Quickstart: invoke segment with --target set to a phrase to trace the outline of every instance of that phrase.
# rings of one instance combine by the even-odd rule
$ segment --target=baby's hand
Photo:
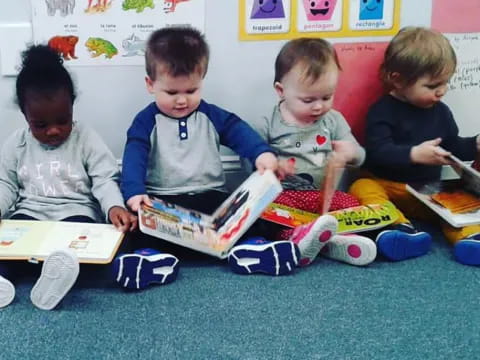
[[[281,180],[285,179],[286,176],[293,175],[295,172],[295,158],[294,158],[287,159],[283,159],[278,161],[278,168],[276,173],[278,178]]]
[[[269,152],[266,152],[261,154],[257,157],[255,161],[255,165],[257,169],[262,175],[265,170],[271,170],[274,172],[276,172],[278,168],[278,162],[277,158],[273,153]]]
[[[349,163],[353,162],[356,158],[358,153],[358,146],[354,143],[350,141],[340,140],[335,140],[337,141],[332,141],[332,148],[335,153],[339,155],[338,156],[342,158],[345,163]]]
[[[412,162],[417,164],[432,165],[447,165],[451,163],[448,157],[451,153],[438,146],[441,142],[441,138],[437,138],[437,139],[426,141],[416,146],[412,147],[410,155]]]
[[[149,206],[153,206],[153,205],[148,195],[144,194],[145,195],[137,195],[133,196],[127,200],[127,204],[132,211],[137,212],[140,207],[142,203],[144,203]]]
[[[109,218],[111,222],[118,230],[123,232],[128,231],[133,231],[137,226],[137,217],[129,212],[125,209],[119,206],[113,206],[109,211]]]

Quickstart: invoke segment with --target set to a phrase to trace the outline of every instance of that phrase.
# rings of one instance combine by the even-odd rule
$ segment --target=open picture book
[[[0,224],[0,260],[44,260],[52,251],[67,248],[73,249],[77,255],[80,263],[94,263],[103,264],[110,263],[122,241],[124,234],[110,224],[102,224],[67,222],[23,220],[2,220]]]
[[[227,257],[229,251],[245,232],[262,213],[267,206],[277,197],[282,190],[280,183],[272,171],[266,171],[261,175],[257,171],[250,175],[220,206],[211,216],[200,212],[178,206],[159,199],[152,200],[153,207],[143,205],[138,212],[140,230],[149,235],[220,258]]]
[[[338,222],[338,233],[352,233],[378,229],[386,226],[394,222],[398,217],[397,211],[391,205],[384,205],[374,204],[366,206],[358,206],[336,211],[329,212],[330,205],[334,194],[345,169],[343,166],[338,166],[334,156],[329,156],[325,170],[325,176],[318,189],[312,183],[298,175],[288,176],[282,183],[284,190],[307,191],[319,191],[319,196],[318,213],[309,212],[285,205],[274,203],[270,203],[260,218],[265,220],[291,228],[307,224],[315,220],[322,214],[329,214],[335,217]]]
[[[389,204],[379,205],[381,204],[370,204],[372,205],[359,206],[328,212],[327,214],[334,216],[338,222],[338,228],[337,233],[342,234],[354,233],[373,230],[381,228],[391,224],[398,218],[398,214],[395,208]],[[271,203],[262,215],[262,219],[292,228],[310,223],[319,217],[319,214],[309,212],[275,203]]]
[[[454,156],[449,156],[452,163],[452,167],[460,178],[456,179],[442,180],[432,182],[414,183],[407,184],[407,190],[414,196],[454,227],[462,227],[480,223],[480,173],[467,163],[463,162]]]

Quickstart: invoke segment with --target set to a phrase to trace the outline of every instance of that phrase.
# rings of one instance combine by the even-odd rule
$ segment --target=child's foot
[[[454,255],[456,260],[460,263],[465,265],[469,265],[480,266],[480,238],[480,234],[476,234],[476,235],[459,241],[455,244],[454,251]]]
[[[369,264],[375,260],[377,252],[377,248],[374,241],[366,237],[352,234],[353,235],[334,235],[321,251],[321,254],[326,257],[353,265],[360,266]]]
[[[293,233],[289,240],[296,244],[298,246],[300,253],[300,266],[306,266],[313,262],[321,250],[325,245],[337,231],[338,223],[334,217],[330,215],[323,215],[318,218],[312,223],[295,228]]]
[[[279,241],[271,242],[259,237],[248,239],[231,249],[228,256],[228,262],[232,271],[241,274],[263,273],[271,275],[283,275],[291,273],[298,264],[299,260],[299,251],[297,246],[293,243],[289,241]]]
[[[64,298],[75,282],[79,273],[79,263],[76,254],[71,250],[66,249],[64,250],[57,250],[51,253],[45,260],[42,267],[41,274],[31,291],[30,297],[33,304],[37,307],[44,310],[50,310],[56,307],[59,302]]]
[[[118,255],[113,262],[113,272],[115,281],[121,286],[128,289],[143,289],[153,283],[164,284],[173,282],[177,278],[179,261],[175,256],[152,249],[138,249],[134,253]]]
[[[8,306],[13,300],[15,296],[15,288],[11,282],[7,279],[1,276],[0,277],[0,308],[2,308]]]
[[[431,236],[425,232],[416,232],[414,228],[409,224],[400,224],[392,226],[392,229],[381,231],[376,238],[376,242],[379,252],[388,259],[394,261],[400,261],[410,258],[422,256],[429,252],[431,245]]]

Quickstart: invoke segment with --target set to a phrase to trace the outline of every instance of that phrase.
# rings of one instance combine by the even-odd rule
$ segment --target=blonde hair
[[[275,63],[275,75],[274,82],[280,82],[285,75],[296,65],[300,63],[305,66],[304,78],[309,79],[313,82],[317,80],[325,72],[325,68],[332,60],[341,71],[341,69],[336,52],[332,45],[324,39],[318,38],[299,38],[287,42],[282,48],[277,56]]]
[[[420,27],[404,27],[391,41],[386,50],[383,62],[380,69],[380,77],[384,84],[388,88],[393,88],[393,81],[392,74],[397,73],[400,75],[400,80],[407,86],[412,84],[417,81],[420,77],[428,75],[433,77],[437,77],[446,73],[453,74],[455,70],[457,62],[455,52],[447,38],[439,32],[434,30]]]

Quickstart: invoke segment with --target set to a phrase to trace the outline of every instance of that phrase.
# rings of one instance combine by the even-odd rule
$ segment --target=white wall
[[[211,48],[211,61],[205,84],[204,96],[205,100],[227,108],[247,120],[253,121],[276,101],[272,86],[274,58],[284,41],[238,42],[238,2],[234,0],[206,0],[206,36]],[[72,69],[79,95],[75,106],[74,115],[77,120],[90,123],[103,137],[116,156],[120,158],[122,153],[128,126],[136,113],[152,100],[144,85],[144,67],[126,66],[117,67],[77,67]],[[0,144],[16,128],[24,124],[24,119],[13,103],[15,77],[0,77]],[[430,25],[431,0],[403,0],[402,4],[401,25]],[[29,7],[29,0],[16,0],[3,3],[0,15],[0,23],[22,22],[30,20]],[[384,38],[353,38],[331,40],[340,41],[389,40]]]

